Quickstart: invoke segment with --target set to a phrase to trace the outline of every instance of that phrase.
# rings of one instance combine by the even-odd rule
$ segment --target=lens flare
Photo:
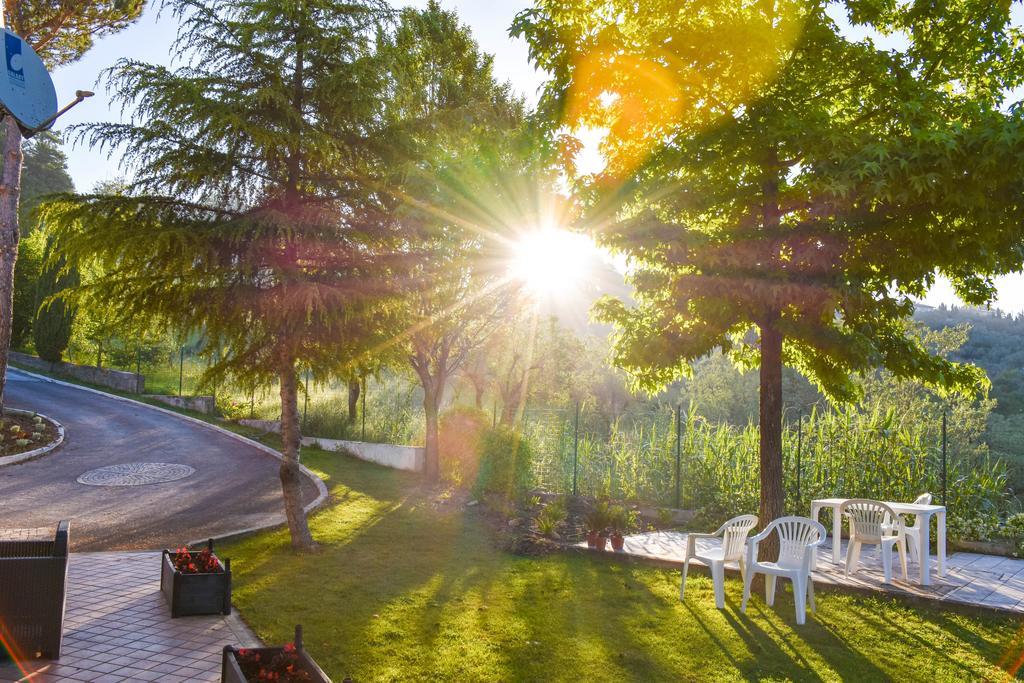
[[[534,297],[563,297],[575,293],[586,279],[596,248],[586,236],[554,228],[543,228],[524,234],[513,246],[513,257],[510,266],[510,276],[521,282]]]

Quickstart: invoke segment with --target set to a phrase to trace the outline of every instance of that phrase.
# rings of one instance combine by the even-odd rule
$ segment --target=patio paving
[[[932,556],[932,585],[920,586],[914,580],[918,570],[916,562],[908,561],[909,582],[903,582],[898,561],[894,556],[894,580],[890,585],[883,582],[881,560],[876,547],[866,546],[862,549],[859,572],[849,577],[844,576],[844,564],[831,564],[831,537],[819,551],[817,568],[812,575],[816,584],[838,586],[922,598],[944,603],[954,603],[1024,614],[1024,559],[960,552],[951,553],[947,557],[945,577],[936,574],[936,558]],[[658,531],[627,536],[623,552],[628,555],[682,565],[686,546],[686,532]],[[715,543],[701,539],[697,544]],[[693,559],[690,566],[703,564]],[[840,556],[845,557],[845,541]],[[738,572],[738,566],[732,564],[731,569]]]
[[[261,644],[234,611],[231,616],[186,617],[171,620],[169,609],[160,590],[160,552],[102,552],[98,553],[71,553],[70,558],[63,646],[60,660],[55,662],[33,661],[22,672],[11,662],[0,662],[0,681],[83,682],[159,681],[173,683],[220,681],[221,652],[225,645],[252,647]]]

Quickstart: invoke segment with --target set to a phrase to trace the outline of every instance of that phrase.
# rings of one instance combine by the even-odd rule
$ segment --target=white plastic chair
[[[796,622],[801,625],[805,623],[807,603],[812,611],[816,611],[811,570],[814,550],[826,539],[826,531],[823,525],[806,517],[789,516],[775,519],[759,534],[748,540],[745,557],[744,587],[741,611],[745,613],[751,590],[752,579],[756,573],[765,574],[766,603],[771,607],[774,602],[777,577],[787,578],[792,582],[796,612]],[[759,562],[756,560],[758,544],[773,533],[777,533],[779,540],[779,556],[776,562]]]
[[[920,518],[915,516],[915,520],[913,525],[909,526],[904,522],[904,531],[910,558],[916,562],[921,562],[920,548],[918,546],[918,534],[920,530]],[[931,493],[924,493],[917,497],[912,504],[925,505],[931,505],[933,498]],[[883,527],[888,528],[893,528],[892,518],[887,517],[883,523]]]
[[[690,533],[687,537],[687,544],[680,589],[680,600],[684,599],[686,581],[690,560],[695,558],[709,566],[712,575],[716,608],[724,609],[724,562],[736,561],[740,563],[741,574],[743,570],[743,553],[747,537],[752,529],[758,524],[758,518],[754,515],[742,515],[729,520],[713,533]],[[712,539],[722,537],[722,542],[720,546],[697,551],[696,544],[697,539]]]
[[[866,544],[879,546],[882,557],[884,580],[886,584],[892,581],[892,547],[896,546],[899,554],[904,582],[908,580],[906,549],[906,536],[902,519],[886,503],[864,499],[853,499],[844,503],[840,509],[841,513],[849,519],[850,535],[847,551],[845,570],[847,576],[857,571],[861,547]],[[884,525],[888,519],[888,526]]]

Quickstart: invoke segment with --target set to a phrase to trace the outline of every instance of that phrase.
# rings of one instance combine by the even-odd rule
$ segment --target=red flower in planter
[[[258,653],[250,650],[241,649],[237,651],[236,658],[243,673],[250,682],[303,683],[313,681],[310,673],[299,667],[299,657],[295,644],[289,643],[283,647],[281,652],[273,656],[269,662],[262,662]]]
[[[215,573],[223,571],[220,561],[208,548],[196,553],[189,551],[188,548],[183,546],[177,550],[172,563],[179,572],[191,574],[200,573]]]

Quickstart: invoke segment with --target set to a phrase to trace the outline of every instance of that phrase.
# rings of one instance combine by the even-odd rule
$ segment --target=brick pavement
[[[26,673],[11,663],[0,663],[0,681],[28,681],[46,683],[62,681],[109,683],[158,680],[167,683],[220,681],[220,656],[224,645],[259,646],[259,641],[235,613],[227,617],[220,616],[171,618],[169,609],[160,590],[160,552],[103,552],[99,553],[74,553],[70,556],[67,603],[62,654],[58,662],[31,662]]]

